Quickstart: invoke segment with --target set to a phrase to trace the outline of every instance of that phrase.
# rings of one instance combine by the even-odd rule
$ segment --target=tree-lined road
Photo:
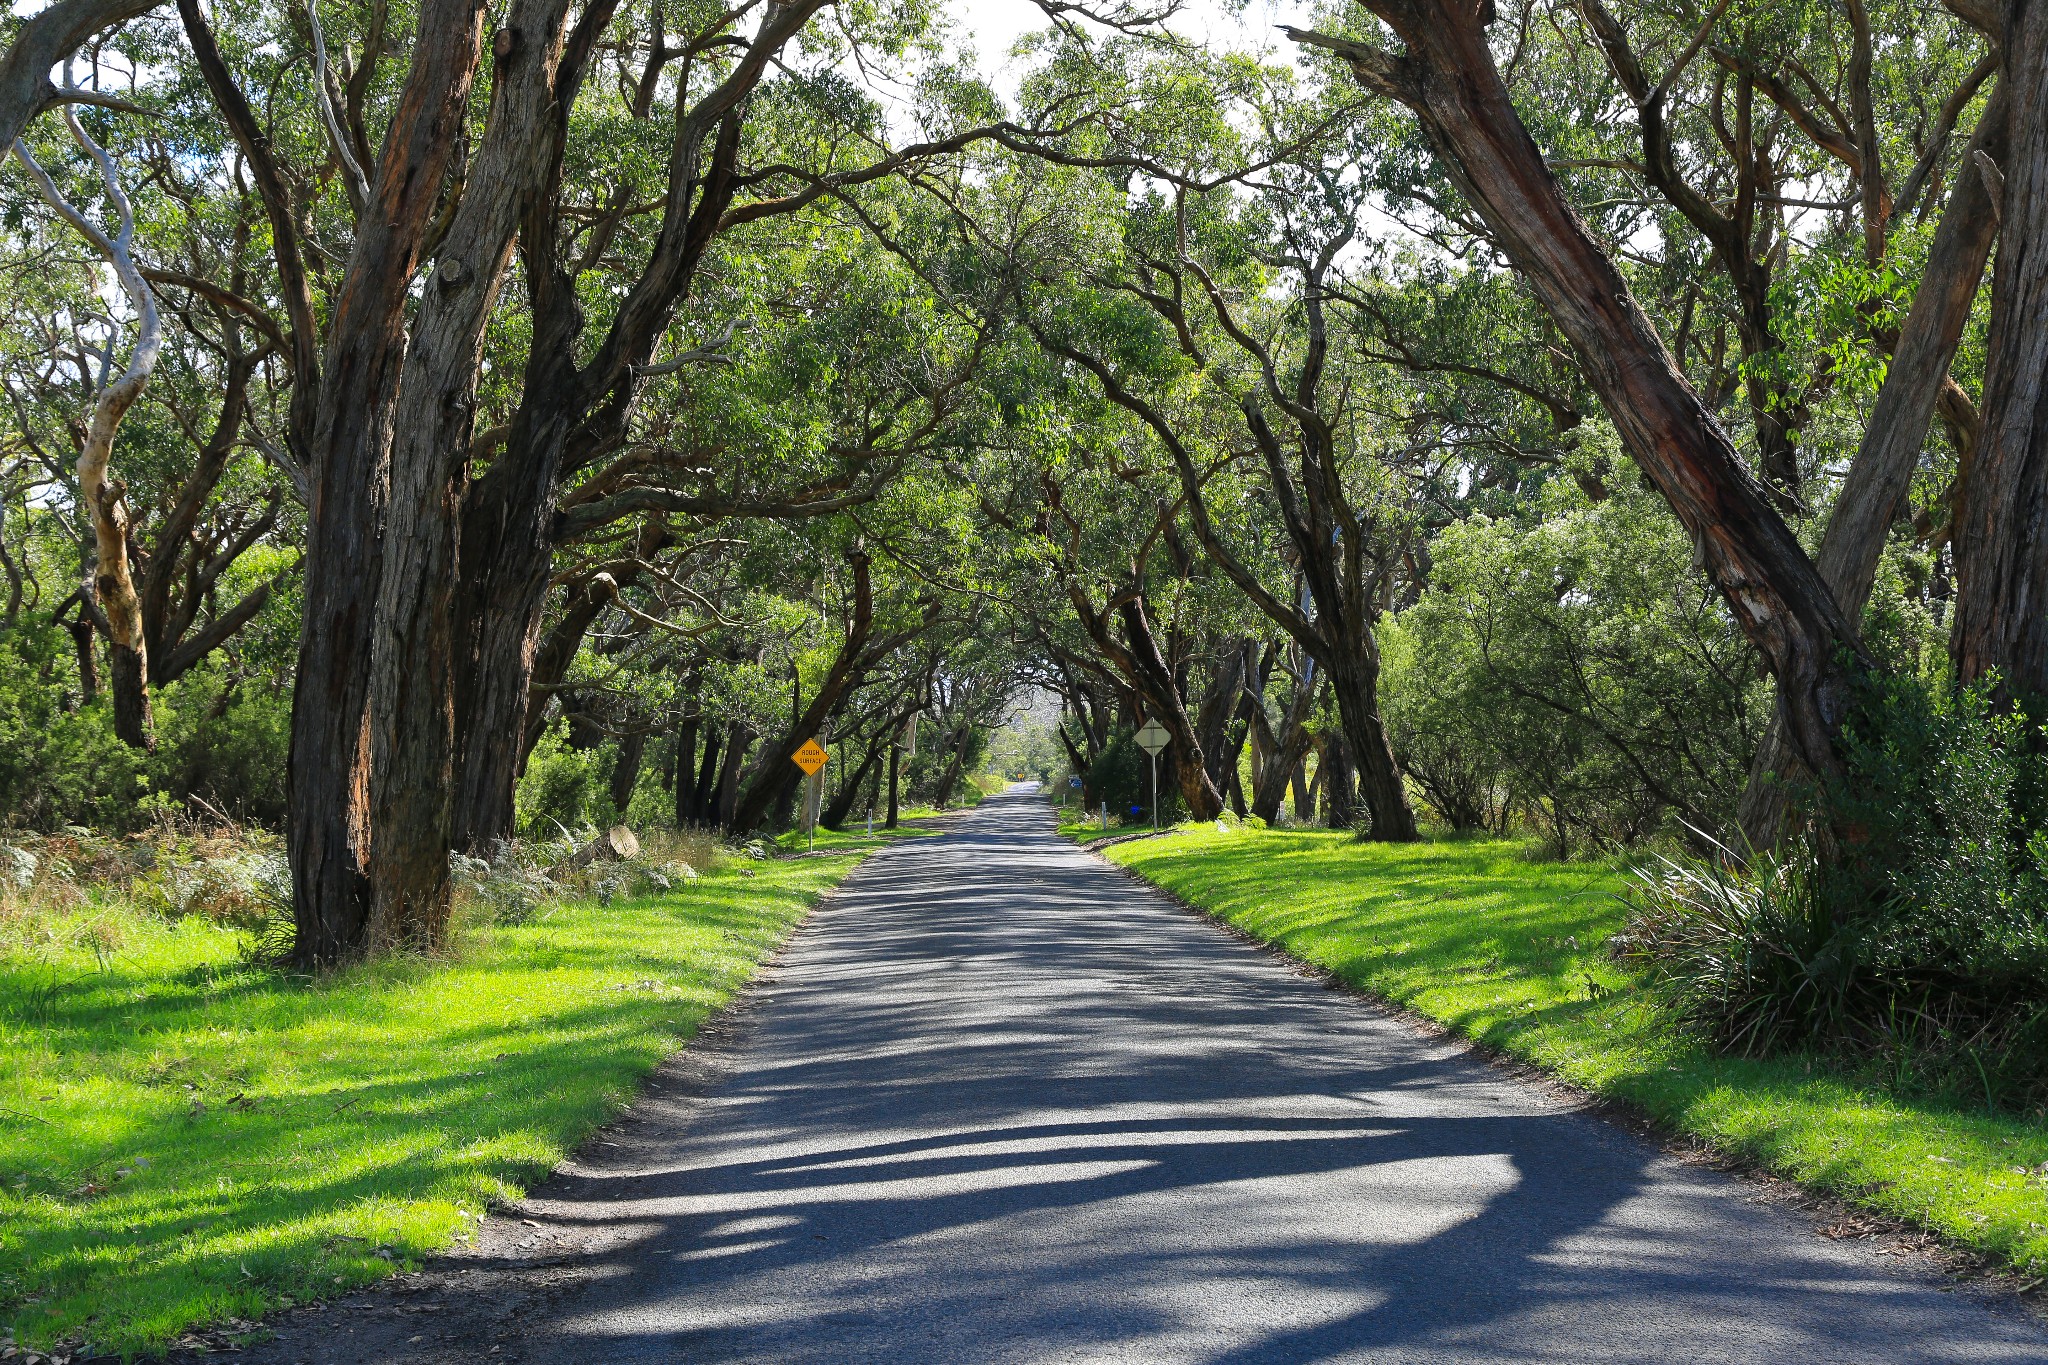
[[[259,1358],[440,1360],[517,1359],[588,1362],[1128,1362],[1457,1361],[2044,1362],[2048,1335],[1913,1267],[1819,1237],[1802,1214],[1753,1202],[1735,1180],[1679,1163],[1626,1133],[1354,999],[1328,990],[1056,838],[1041,804],[1014,794],[967,813],[948,833],[878,854],[817,912],[699,1080],[671,1071],[605,1145],[536,1194],[524,1224],[403,1307],[299,1319]]]

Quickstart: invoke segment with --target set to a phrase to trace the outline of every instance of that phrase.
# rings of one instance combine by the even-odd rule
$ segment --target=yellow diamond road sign
[[[792,756],[792,761],[808,775],[814,775],[828,760],[828,752],[814,739],[809,739]]]

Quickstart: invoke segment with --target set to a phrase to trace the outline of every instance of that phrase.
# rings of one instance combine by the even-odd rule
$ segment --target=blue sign
[[[1079,788],[1083,786],[1083,781],[1079,776],[1070,777],[1068,785],[1073,788]]]

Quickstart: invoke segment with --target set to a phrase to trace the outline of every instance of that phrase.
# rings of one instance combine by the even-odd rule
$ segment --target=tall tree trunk
[[[75,143],[98,163],[104,194],[118,214],[120,226],[110,238],[73,207],[32,156],[26,143],[9,144],[48,204],[97,250],[111,267],[138,320],[137,340],[125,369],[97,392],[75,463],[78,493],[95,541],[91,601],[96,604],[109,641],[109,676],[115,734],[127,745],[147,750],[154,748],[147,629],[129,555],[131,522],[124,483],[114,475],[111,463],[114,444],[125,415],[142,394],[162,348],[162,327],[152,294],[130,254],[135,218],[111,158],[85,131],[67,104],[62,115]]]
[[[703,719],[697,696],[701,678],[701,671],[694,667],[684,682],[687,699],[685,712],[675,738],[673,789],[675,819],[678,829],[690,829],[699,819],[697,759],[698,739]],[[715,737],[706,735],[706,744],[715,744]]]
[[[887,814],[884,828],[891,830],[898,828],[900,809],[899,767],[902,751],[901,742],[892,742],[889,750],[888,767]]]
[[[891,740],[893,727],[885,724],[879,737],[869,744],[860,763],[851,775],[844,780],[821,816],[820,823],[828,829],[836,830],[841,829],[859,797],[862,785],[872,771],[878,766],[883,748]]]
[[[395,107],[369,201],[357,225],[355,245],[333,303],[314,429],[300,445],[313,456],[300,649],[292,717],[288,833],[294,884],[295,962],[302,967],[329,967],[381,947],[387,928],[374,923],[369,866],[372,831],[369,698],[374,608],[381,590],[392,422],[404,351],[404,323],[421,247],[446,178],[480,53],[484,7],[478,0],[424,0],[419,16],[412,65]]]
[[[2001,237],[1995,270],[1981,431],[1974,467],[1958,501],[1954,540],[1958,587],[1951,642],[1958,680],[1967,685],[1997,671],[2001,696],[2037,706],[2048,700],[2048,324],[2048,141],[2048,0],[2013,0],[2007,23],[2004,82],[2010,101],[2008,152],[2002,171]]]
[[[518,227],[545,182],[568,0],[515,0],[493,39],[494,65],[489,121],[454,215],[437,248],[432,277],[420,294],[396,404],[390,459],[391,490],[383,539],[384,571],[376,591],[368,703],[371,912],[383,938],[433,946],[444,937],[448,911],[448,855],[456,840],[456,626],[453,609],[464,545],[460,534],[484,333],[509,263]],[[492,735],[493,744],[508,750],[509,728]],[[508,833],[509,825],[484,832],[493,837]]]
[[[1377,704],[1379,657],[1370,630],[1363,632],[1366,645],[1341,668],[1325,667],[1344,732],[1347,771],[1355,770],[1361,798],[1370,821],[1369,832],[1373,839],[1400,842],[1414,841],[1419,835],[1400,770],[1391,750]]]
[[[734,829],[733,812],[740,797],[740,787],[746,753],[757,737],[750,729],[737,723],[729,727],[724,754],[707,808],[717,828],[728,830]]]
[[[1091,805],[1094,799],[1092,788],[1089,781],[1092,765],[1082,751],[1068,735],[1064,722],[1055,725],[1056,732],[1074,770],[1075,775],[1082,780],[1081,802],[1084,807]]]
[[[788,786],[788,774],[800,772],[793,766],[792,757],[804,742],[817,734],[874,660],[869,649],[873,623],[873,604],[870,556],[857,548],[847,556],[852,573],[853,604],[845,638],[810,704],[796,717],[787,733],[763,748],[725,826],[730,833],[747,832],[758,826]]]
[[[1246,686],[1248,641],[1237,641],[1220,660],[1197,708],[1196,723],[1197,740],[1210,783],[1221,793],[1227,791],[1237,762],[1239,746],[1231,743],[1231,724]]]
[[[1406,43],[1398,57],[1362,42],[1289,30],[1291,37],[1341,53],[1363,85],[1409,106],[1443,167],[1574,348],[1585,376],[1615,423],[1631,456],[1672,507],[1735,619],[1776,679],[1788,736],[1802,759],[1817,773],[1840,773],[1836,738],[1851,700],[1853,675],[1864,665],[1859,642],[1825,582],[1721,428],[1693,393],[1621,275],[1564,197],[1501,83],[1485,31],[1494,8],[1455,0],[1364,0]]]
[[[1192,820],[1213,820],[1223,809],[1222,793],[1208,773],[1199,739],[1161,654],[1141,597],[1130,597],[1119,608],[1134,670],[1133,682],[1140,688],[1151,714],[1168,731],[1173,774]]]
[[[72,638],[76,663],[80,678],[82,704],[90,704],[98,698],[100,683],[96,646],[97,634],[87,607],[81,602],[77,619],[65,623],[65,628]]]
[[[613,807],[620,819],[624,821],[636,787],[644,755],[647,736],[644,731],[636,731],[621,737],[609,787],[609,794]]]
[[[1975,300],[1999,222],[1976,158],[1979,152],[1996,161],[2005,157],[2007,97],[2002,83],[1987,102],[1977,130],[1961,159],[1961,170],[1946,206],[1906,320],[1895,344],[1885,379],[1823,537],[1816,564],[1847,620],[1861,621],[1892,526],[1906,497],[1934,412],[1950,381],[1949,371]],[[1790,783],[1802,775],[1801,767],[1775,718],[1764,733],[1740,804],[1739,821],[1750,845],[1760,849],[1773,846],[1787,823]]]
[[[954,738],[949,747],[949,757],[934,796],[934,804],[942,810],[949,806],[953,792],[964,772],[966,757],[972,742],[974,727],[968,721],[962,721],[956,730]]]
[[[665,203],[654,263],[630,293],[588,367],[579,367],[585,309],[574,281],[557,256],[559,226],[549,214],[534,213],[522,227],[535,322],[522,401],[494,467],[472,489],[462,516],[462,544],[489,549],[486,563],[466,554],[452,609],[453,633],[462,656],[456,694],[455,729],[461,776],[452,820],[458,842],[472,842],[510,824],[517,770],[495,738],[519,730],[551,571],[559,486],[565,472],[607,441],[622,438],[635,390],[633,366],[647,362],[734,197],[742,119],[736,111],[770,60],[819,7],[820,0],[769,8],[741,64],[691,111],[671,153],[671,193]],[[566,106],[558,102],[549,165],[559,181]],[[576,32],[590,37],[601,31],[610,3],[585,13]],[[706,131],[714,133],[708,159],[700,166]],[[539,196],[544,203],[558,185],[550,183]]]
[[[1300,776],[1304,757],[1311,741],[1306,722],[1313,704],[1314,684],[1312,676],[1304,676],[1298,685],[1277,733],[1268,733],[1259,745],[1264,751],[1254,772],[1254,786],[1251,810],[1253,815],[1269,824],[1276,820],[1282,803],[1286,798],[1290,782],[1305,791],[1305,780]],[[1266,723],[1262,710],[1253,717],[1253,725],[1263,728]]]
[[[1328,731],[1321,739],[1319,768],[1328,827],[1332,829],[1351,829],[1356,826],[1358,813],[1355,797],[1355,778],[1346,741],[1341,729]]]
[[[700,825],[715,826],[719,823],[717,816],[718,779],[722,770],[721,759],[727,735],[737,734],[737,727],[728,726],[725,736],[714,730],[706,736],[703,754],[696,777],[693,822]]]

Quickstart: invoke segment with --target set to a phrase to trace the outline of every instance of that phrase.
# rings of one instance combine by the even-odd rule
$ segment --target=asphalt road
[[[842,1363],[1147,1362],[1983,1362],[2048,1361],[2048,1336],[2028,1318],[1945,1282],[1926,1264],[1819,1237],[1808,1215],[1756,1199],[1755,1187],[1670,1157],[1612,1124],[1302,975],[1057,839],[1041,804],[1015,796],[986,802],[944,834],[877,855],[820,910],[724,1036],[692,1049],[628,1119],[528,1202],[527,1221],[496,1220],[480,1251],[362,1303],[298,1316],[258,1360]]]

